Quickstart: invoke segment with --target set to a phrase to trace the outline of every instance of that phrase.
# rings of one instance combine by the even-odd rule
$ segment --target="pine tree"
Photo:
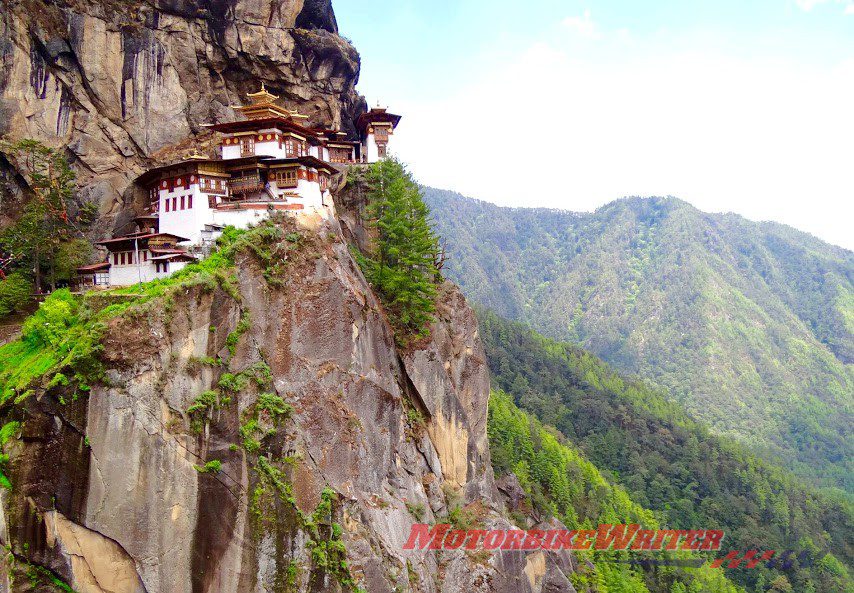
[[[390,158],[372,164],[366,176],[368,204],[366,218],[373,237],[371,251],[359,259],[368,279],[380,295],[401,344],[406,344],[413,338],[428,335],[435,308],[436,286],[439,276],[436,261],[439,251],[439,243],[428,219],[429,211],[423,200],[419,187],[401,163]]]

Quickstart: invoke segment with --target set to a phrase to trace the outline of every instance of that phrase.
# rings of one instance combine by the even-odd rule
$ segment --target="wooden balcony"
[[[250,177],[243,177],[229,180],[228,184],[230,193],[240,195],[264,190],[264,185],[258,176],[252,176]]]

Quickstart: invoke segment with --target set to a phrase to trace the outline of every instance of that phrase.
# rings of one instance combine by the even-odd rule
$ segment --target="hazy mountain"
[[[707,422],[714,430],[750,443],[756,450],[785,461],[796,472],[851,489],[852,405],[854,386],[854,254],[783,225],[753,222],[732,214],[706,214],[675,198],[632,198],[616,201],[588,214],[544,209],[503,208],[446,191],[424,188],[439,232],[447,242],[449,258],[445,271],[474,300],[508,318],[523,321],[549,336],[577,343],[623,370],[640,376],[665,389],[694,416]]]

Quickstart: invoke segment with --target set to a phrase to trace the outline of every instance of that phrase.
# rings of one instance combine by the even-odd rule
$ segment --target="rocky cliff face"
[[[225,593],[364,590],[371,593],[460,591],[571,592],[572,557],[555,553],[403,550],[413,522],[435,523],[456,512],[481,529],[510,527],[490,466],[486,426],[489,379],[474,315],[455,286],[444,284],[430,339],[405,351],[398,349],[380,305],[350,255],[351,245],[366,237],[351,199],[339,192],[343,220],[287,219],[240,251],[233,267],[174,286],[163,296],[133,306],[110,321],[103,335],[102,374],[83,398],[67,380],[41,381],[2,411],[4,426],[12,426],[0,465],[12,488],[0,488],[0,544],[6,548],[0,572],[0,593],[73,590],[82,593]],[[359,55],[339,34],[329,0],[0,0],[0,134],[66,147],[79,176],[81,198],[99,203],[101,235],[121,227],[141,200],[130,182],[147,167],[212,143],[201,124],[233,116],[230,107],[261,82],[315,122],[349,129],[364,103],[354,89],[359,69]],[[0,172],[6,180],[1,216],[7,216],[27,188],[0,154]]]
[[[338,221],[304,218],[298,224],[287,218],[270,242],[259,235],[236,258],[235,267],[205,280],[186,283],[111,320],[103,340],[104,377],[85,398],[77,398],[60,382],[39,389],[10,413],[22,423],[18,437],[7,444],[10,490],[0,489],[4,512],[0,535],[8,551],[0,591],[50,591],[56,579],[84,593],[320,591],[425,592],[490,591],[522,592],[573,591],[566,575],[572,571],[572,558],[553,552],[404,551],[412,522],[434,523],[460,508],[475,527],[510,528],[490,466],[486,426],[489,380],[475,317],[454,285],[443,284],[431,338],[410,351],[398,350],[381,307],[352,258]]]
[[[142,196],[136,195],[130,182],[148,166],[187,153],[195,143],[210,148],[203,124],[235,116],[229,106],[243,103],[245,93],[255,91],[262,80],[288,106],[310,116],[310,121],[352,130],[354,117],[364,109],[364,100],[354,91],[359,72],[359,53],[339,35],[330,0],[0,0],[0,51],[3,72],[0,76],[0,134],[13,139],[35,138],[55,147],[66,147],[78,175],[81,199],[95,201],[101,209],[100,235],[126,222],[136,201],[139,206]],[[0,170],[8,185],[3,204],[6,216],[22,183],[0,153]]]

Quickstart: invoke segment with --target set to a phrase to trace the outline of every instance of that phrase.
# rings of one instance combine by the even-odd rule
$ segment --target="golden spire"
[[[247,97],[251,100],[253,104],[260,105],[272,104],[275,101],[279,99],[279,97],[268,92],[263,81],[262,80],[260,90],[254,93],[247,93]]]
[[[197,148],[194,148],[192,152],[186,155],[185,160],[208,160],[208,157],[199,153]]]
[[[276,104],[275,102],[280,97],[269,92],[262,81],[260,90],[253,93],[247,93],[246,96],[250,99],[251,104],[244,106],[231,105],[231,107],[240,112],[249,119],[264,119],[274,117],[297,120],[307,119],[309,117]]]

